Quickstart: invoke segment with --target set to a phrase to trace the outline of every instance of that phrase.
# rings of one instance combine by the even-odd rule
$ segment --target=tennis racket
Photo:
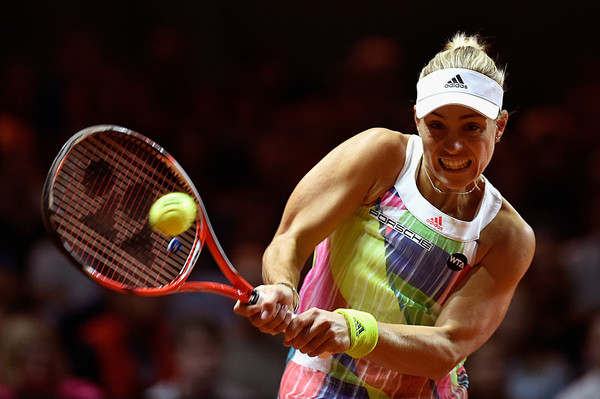
[[[42,199],[42,213],[45,226],[56,245],[74,265],[97,283],[109,289],[134,295],[155,296],[186,292],[206,292],[224,295],[247,304],[255,304],[259,298],[258,292],[238,273],[225,254],[214,233],[201,198],[187,174],[172,156],[159,145],[141,134],[119,126],[99,125],[81,130],[66,142],[52,164],[44,185]],[[176,237],[169,237],[152,229],[148,221],[148,213],[153,203],[160,197],[171,192],[183,192],[194,198],[198,208],[196,220],[189,229]],[[216,263],[231,285],[207,281],[187,281],[205,243]]]

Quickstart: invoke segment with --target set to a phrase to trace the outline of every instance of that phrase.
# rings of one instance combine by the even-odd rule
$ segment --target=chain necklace
[[[437,193],[446,195],[451,194],[462,195],[466,195],[471,194],[477,187],[478,189],[478,181],[476,181],[474,186],[469,190],[464,192],[445,192],[436,187],[433,182],[428,172],[426,167],[423,164],[423,170],[424,168],[427,177],[432,187]]]

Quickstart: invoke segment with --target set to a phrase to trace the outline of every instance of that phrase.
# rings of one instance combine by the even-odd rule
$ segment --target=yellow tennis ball
[[[165,195],[159,198],[152,206],[149,212],[149,224],[155,230],[170,236],[175,236],[182,233],[191,227],[197,215],[197,208],[196,203],[192,197],[184,193],[174,192]]]

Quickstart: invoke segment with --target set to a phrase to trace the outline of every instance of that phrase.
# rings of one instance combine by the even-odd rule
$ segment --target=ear
[[[502,110],[499,117],[495,120],[496,127],[496,131],[495,138],[496,142],[499,142],[504,132],[507,125],[508,119],[508,113],[506,110]]]

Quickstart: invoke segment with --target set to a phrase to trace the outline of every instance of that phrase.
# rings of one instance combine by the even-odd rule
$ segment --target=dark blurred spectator
[[[585,208],[585,220],[587,228],[574,238],[565,244],[563,254],[563,260],[566,277],[565,283],[572,295],[571,300],[572,305],[571,310],[572,316],[575,320],[579,320],[593,310],[600,307],[599,283],[600,279],[600,189],[593,196],[590,192],[591,200]]]
[[[130,399],[139,397],[144,389],[159,380],[171,378],[173,371],[173,363],[172,348],[169,341],[166,317],[163,306],[164,298],[152,298],[110,293],[107,297],[107,308],[81,323],[78,330],[80,342],[92,349],[99,366],[99,380],[110,399]]]
[[[573,382],[557,395],[555,399],[597,399],[600,394],[600,312],[595,312],[589,319],[589,323],[586,329],[586,334],[585,341],[581,349],[581,365],[584,372],[578,379]]]
[[[569,81],[564,93],[558,93],[566,109],[575,116],[576,120],[577,133],[573,140],[579,147],[584,154],[600,149],[600,138],[598,134],[597,121],[597,115],[600,114],[600,98],[597,94],[600,89],[600,76],[596,73],[600,67],[600,51],[596,50],[586,52],[574,63],[569,65],[573,69],[569,75]],[[582,184],[586,185],[585,180],[581,180]],[[596,171],[599,169],[596,164]]]
[[[14,255],[5,248],[0,248],[0,326],[2,323],[3,318],[18,310],[25,304],[28,293],[24,289],[24,285],[21,274],[18,269],[18,266]]]
[[[507,369],[506,359],[507,353],[506,342],[495,334],[486,344],[467,359],[467,365],[469,369],[469,397],[476,399],[508,399],[505,388]]]
[[[40,215],[40,208],[41,188],[44,176],[40,166],[37,150],[37,133],[29,122],[13,114],[0,111],[0,186],[2,190],[0,197],[0,218],[2,226],[0,230],[0,237],[3,243],[10,245],[22,261],[20,257],[25,255],[30,240],[35,237],[41,224]]]
[[[535,352],[526,353],[514,362],[509,362],[506,375],[505,389],[509,399],[547,399],[551,397],[568,383],[570,376],[570,372],[569,365],[561,354],[550,350],[547,351],[542,350]]]
[[[505,360],[505,378],[504,389],[509,399],[548,399],[566,385],[572,376],[569,352],[571,342],[563,339],[570,331],[569,315],[570,291],[564,285],[565,273],[560,256],[560,243],[555,236],[541,230],[536,233],[536,250],[534,259],[530,268],[523,280],[515,303],[511,304],[507,324],[500,327],[500,334],[504,333],[507,341]]]
[[[394,130],[399,130],[405,133],[411,133],[416,131],[410,102],[412,91],[408,93],[404,82],[405,56],[405,50],[401,42],[390,36],[380,35],[368,35],[357,40],[352,44],[343,60],[336,71],[337,75],[331,78],[334,83],[333,113],[329,117],[334,119],[337,129],[342,133],[335,136],[340,140],[349,137],[363,130],[376,126],[384,127]]]
[[[519,166],[527,165],[519,169],[517,173],[510,173],[512,164],[502,163],[500,173],[509,172],[503,177],[514,179],[524,188],[520,190],[521,198],[515,198],[516,205],[524,205],[523,217],[534,225],[534,230],[545,229],[552,229],[552,234],[563,239],[573,236],[579,227],[576,215],[577,207],[570,204],[578,203],[582,181],[572,172],[582,167],[582,159],[579,141],[572,139],[578,135],[574,116],[564,107],[553,105],[540,105],[530,107],[514,115],[513,130],[506,140],[514,140],[510,150],[517,156],[512,158]],[[501,171],[506,166],[508,171]]]
[[[240,389],[233,381],[223,382],[223,375],[225,347],[223,332],[219,324],[207,318],[196,316],[192,316],[181,320],[173,325],[172,332],[172,340],[174,351],[175,370],[172,378],[162,380],[152,386],[145,391],[144,399],[234,399],[257,398],[246,389]],[[239,362],[244,362],[244,358],[239,358]]]
[[[54,329],[37,317],[26,315],[14,315],[3,320],[0,329],[0,399],[101,399],[105,397],[101,389],[89,381],[71,376],[69,366]]]
[[[31,243],[26,262],[26,269],[23,275],[29,293],[35,302],[38,312],[45,318],[55,323],[60,323],[79,313],[84,312],[100,303],[103,298],[103,290],[80,271],[75,269],[70,263],[47,238],[43,237]]]
[[[36,100],[39,94],[37,85],[39,72],[27,59],[17,56],[11,56],[0,65],[0,109],[10,113],[22,119],[32,120],[35,115]]]

